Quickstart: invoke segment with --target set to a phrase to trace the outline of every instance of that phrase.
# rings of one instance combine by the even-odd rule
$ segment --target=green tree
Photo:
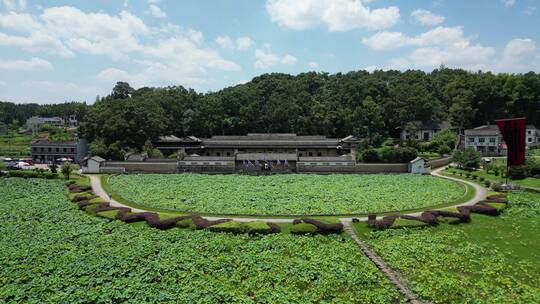
[[[449,110],[450,119],[453,125],[457,127],[459,132],[461,133],[461,130],[471,125],[471,123],[475,115],[475,110],[472,108],[470,100],[467,100],[465,97],[459,96],[452,98],[452,104]]]
[[[439,149],[443,146],[447,146],[450,150],[454,148],[457,141],[457,136],[455,132],[449,129],[444,129],[436,133],[432,140],[431,144],[435,150]]]
[[[126,98],[130,97],[135,91],[127,82],[117,82],[113,89],[111,94],[113,98],[119,99]]]
[[[464,150],[456,150],[453,155],[453,161],[458,164],[459,167],[464,169],[471,170],[479,168],[481,159],[481,153],[472,148],[468,148]]]
[[[61,171],[65,179],[69,180],[70,178],[70,176],[73,170],[73,167],[70,162],[64,162],[62,166],[61,167]]]

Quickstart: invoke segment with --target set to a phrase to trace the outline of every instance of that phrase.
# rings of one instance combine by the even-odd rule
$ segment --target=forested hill
[[[46,104],[42,105],[34,103],[17,104],[9,102],[0,101],[0,124],[8,125],[12,125],[15,127],[19,127],[23,125],[27,119],[33,116],[37,116],[52,117],[57,116],[66,119],[74,113],[79,119],[83,119],[88,107],[87,103],[76,102],[72,102],[57,104]]]
[[[102,98],[89,108],[81,128],[82,135],[108,149],[117,150],[140,149],[148,138],[165,134],[207,136],[218,134],[245,134],[249,132],[294,132],[300,134],[318,134],[330,136],[344,136],[352,134],[362,137],[393,134],[400,125],[413,120],[447,119],[464,128],[483,124],[497,118],[526,116],[529,122],[540,126],[540,75],[532,72],[518,75],[483,73],[473,73],[460,70],[441,68],[429,73],[418,71],[376,71],[372,73],[360,71],[343,74],[305,73],[294,76],[283,74],[264,74],[247,83],[204,94],[180,87],[132,89],[127,83],[118,83],[110,95]]]

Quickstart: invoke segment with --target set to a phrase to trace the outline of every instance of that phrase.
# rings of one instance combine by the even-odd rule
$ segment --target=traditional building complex
[[[277,155],[282,156],[282,160],[296,160],[300,157],[317,157],[321,158],[328,157],[332,158],[341,157],[348,157],[354,160],[356,148],[359,142],[357,138],[350,136],[343,138],[327,138],[323,136],[301,136],[294,134],[287,133],[283,134],[267,134],[251,133],[246,136],[213,136],[207,139],[203,139],[192,136],[180,138],[173,136],[162,136],[153,142],[154,146],[167,156],[173,153],[178,153],[180,158],[187,156],[232,157],[248,160],[264,160],[264,158],[276,158]]]

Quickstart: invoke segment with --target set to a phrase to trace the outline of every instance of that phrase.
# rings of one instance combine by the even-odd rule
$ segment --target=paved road
[[[456,181],[468,184],[475,188],[476,192],[475,196],[470,200],[461,204],[455,205],[455,207],[460,206],[473,205],[480,201],[485,199],[487,193],[486,189],[474,183],[467,181],[441,175],[440,172],[445,168],[443,167],[432,171],[432,175],[442,178]],[[105,200],[110,202],[110,205],[114,207],[124,207],[131,208],[133,212],[145,212],[148,210],[137,209],[139,208],[133,208],[117,201],[109,197],[107,193],[102,188],[99,175],[87,175],[91,178],[91,183],[94,193]],[[272,218],[256,218],[242,217],[208,216],[202,216],[209,220],[217,220],[226,218],[241,222],[260,221],[282,223],[291,223],[294,219]],[[352,221],[352,217],[344,217],[339,219],[342,222],[348,222]],[[413,213],[409,213],[407,215],[420,216],[422,212],[415,212]],[[367,221],[367,217],[355,217],[362,221]]]

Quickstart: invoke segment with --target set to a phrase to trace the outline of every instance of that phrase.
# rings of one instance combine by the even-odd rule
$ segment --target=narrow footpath
[[[391,283],[395,285],[398,289],[405,297],[408,303],[420,304],[424,303],[409,289],[401,275],[388,266],[386,264],[378,255],[357,236],[350,222],[346,221],[343,221],[344,231],[348,233],[358,246],[363,253],[375,264],[377,268],[387,276]]]

